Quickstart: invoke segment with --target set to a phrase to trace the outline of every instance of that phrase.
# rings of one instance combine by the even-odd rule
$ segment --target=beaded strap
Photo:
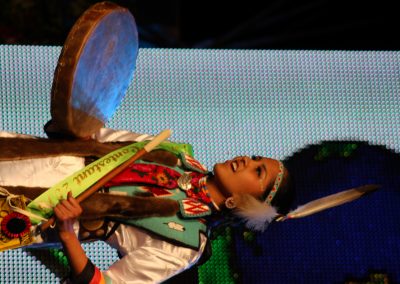
[[[280,161],[278,161],[279,165],[279,172],[275,180],[273,188],[271,190],[265,200],[267,204],[269,204],[270,205],[280,186],[283,179],[284,169],[283,163]]]

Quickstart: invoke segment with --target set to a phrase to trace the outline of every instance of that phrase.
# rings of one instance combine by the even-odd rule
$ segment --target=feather
[[[312,201],[300,206],[295,210],[289,213],[284,219],[289,219],[300,218],[311,215],[316,213],[354,200],[359,198],[365,194],[376,190],[381,187],[378,185],[366,185],[347,190],[321,198]]]
[[[256,198],[247,194],[243,194],[239,196],[235,194],[235,198],[237,201],[237,208],[232,212],[243,220],[246,227],[251,230],[263,232],[271,222],[275,219],[278,214],[275,208],[264,201],[257,200]]]

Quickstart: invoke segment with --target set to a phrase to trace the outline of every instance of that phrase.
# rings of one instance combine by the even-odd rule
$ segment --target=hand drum
[[[51,112],[52,120],[44,127],[49,136],[57,135],[84,138],[91,135],[104,125],[111,117],[123,99],[134,73],[138,49],[138,34],[134,18],[128,10],[112,3],[102,2],[94,5],[84,12],[71,29],[61,52],[55,72],[51,94]]]

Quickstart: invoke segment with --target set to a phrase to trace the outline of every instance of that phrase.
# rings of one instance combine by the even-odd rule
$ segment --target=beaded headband
[[[271,190],[265,200],[266,203],[270,205],[280,186],[283,179],[284,169],[283,163],[282,162],[278,160],[279,166],[279,172],[276,178],[273,186]]]

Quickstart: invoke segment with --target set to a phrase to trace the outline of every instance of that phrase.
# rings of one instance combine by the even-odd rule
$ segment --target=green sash
[[[97,160],[80,170],[69,176],[52,187],[28,204],[27,208],[30,212],[43,218],[49,218],[53,213],[53,207],[55,207],[61,199],[65,199],[70,191],[75,198],[94,184],[101,178],[126,161],[130,158],[149,141],[144,142],[138,142],[118,149]],[[183,151],[193,156],[192,146],[188,144],[184,144],[167,142],[163,142],[155,149],[164,149],[172,152],[176,154]],[[31,218],[31,222],[35,224],[39,223],[41,221],[35,218]]]

